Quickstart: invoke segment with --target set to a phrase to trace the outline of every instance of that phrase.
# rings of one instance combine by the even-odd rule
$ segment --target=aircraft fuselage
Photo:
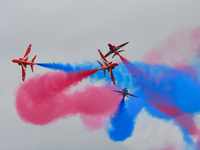
[[[111,52],[115,52],[118,56],[119,54],[119,53],[115,48],[115,46],[110,43],[108,45]]]
[[[112,63],[108,66],[103,66],[99,69],[104,70],[111,68],[114,69],[115,67],[119,65],[119,63],[117,62],[113,62],[115,63]]]
[[[30,61],[24,61],[21,59],[12,59],[12,62],[17,63],[20,65],[22,64],[31,65],[35,65],[35,63]]]

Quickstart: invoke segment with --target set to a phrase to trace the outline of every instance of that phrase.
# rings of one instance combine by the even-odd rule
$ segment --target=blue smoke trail
[[[178,126],[179,126],[181,131],[183,135],[183,140],[189,145],[185,145],[185,149],[187,150],[188,149],[195,149],[195,144],[190,134],[187,129],[183,128],[182,126],[178,124]]]
[[[140,101],[132,99],[129,101],[132,101],[135,106],[134,110],[130,112],[132,113],[131,114],[128,112],[127,105],[124,100],[124,98],[123,98],[120,103],[118,109],[114,115],[114,116],[110,118],[110,123],[107,128],[107,132],[111,140],[112,139],[114,141],[123,141],[127,139],[127,138],[131,136],[134,129],[135,123],[135,118],[136,118],[138,114],[141,110],[143,106],[143,103]]]
[[[35,64],[46,68],[47,68],[55,70],[64,71],[64,72],[69,71],[75,71],[74,67],[70,64],[69,63],[65,64],[60,63],[56,63],[52,62],[54,63],[37,63]]]
[[[125,65],[127,69],[130,72],[131,76],[139,90],[143,92],[144,99],[146,102],[146,104],[150,104],[152,107],[145,105],[146,111],[155,117],[162,119],[174,119],[177,124],[180,128],[184,139],[187,144],[194,149],[196,143],[195,143],[191,137],[191,134],[194,134],[195,130],[195,125],[192,114],[198,113],[200,112],[200,94],[198,91],[200,90],[200,86],[199,82],[198,77],[194,75],[194,71],[192,74],[188,71],[184,69],[185,70],[178,69],[164,65],[151,65],[143,63],[134,63],[126,62]],[[190,112],[191,116],[190,119],[186,118],[182,118],[182,120],[178,122],[177,117],[181,116]],[[159,110],[158,111],[154,111],[153,107]],[[160,111],[166,115],[161,115]]]
[[[152,65],[141,63],[135,64],[131,66],[129,66],[128,70],[131,70],[131,75],[137,87],[141,90],[142,90],[145,97],[149,102],[154,103],[158,103],[171,107],[175,106],[179,108],[184,112],[189,113],[196,113],[200,112],[200,93],[198,92],[200,89],[200,85],[197,76],[193,76],[188,72],[187,71],[174,68],[164,65]]]

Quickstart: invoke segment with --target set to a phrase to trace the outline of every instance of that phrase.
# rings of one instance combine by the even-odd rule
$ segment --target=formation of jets
[[[115,63],[109,62],[107,61],[106,57],[107,57],[113,53],[114,53],[113,57],[112,58],[116,55],[119,55],[119,53],[125,50],[118,50],[130,42],[127,42],[118,46],[115,46],[110,43],[108,44],[110,51],[104,56],[100,50],[98,49],[100,55],[105,65],[104,67],[97,59],[98,63],[102,66],[101,67],[100,69],[104,71],[104,78],[105,76],[105,70],[108,70],[108,72],[111,78],[114,85],[115,85],[115,82],[112,70],[113,69],[118,65],[118,62],[113,62]]]
[[[108,62],[106,58],[107,57],[112,54],[114,53],[115,54],[111,57],[114,58],[115,55],[119,55],[120,51],[121,52],[125,50],[118,50],[130,42],[127,42],[118,46],[115,46],[110,43],[108,44],[110,51],[104,56],[100,50],[98,48],[98,51],[105,65],[104,67],[97,59],[97,61],[101,66],[100,71],[101,69],[104,73],[104,78],[106,74],[105,75],[105,70],[107,70],[109,74],[114,85],[115,85],[115,81],[112,70],[113,69],[117,66],[118,66],[119,63],[117,62]],[[122,91],[114,90],[113,91],[118,93],[123,96],[123,98],[127,97],[130,98],[130,96],[138,98],[138,96],[128,93],[128,92],[127,88],[123,88],[125,89],[122,89]]]
[[[104,78],[106,75],[105,70],[107,70],[109,74],[114,85],[115,85],[115,81],[112,70],[117,66],[120,64],[117,62],[108,62],[106,58],[107,57],[112,54],[114,53],[115,54],[111,57],[114,58],[115,55],[119,55],[120,51],[121,52],[125,50],[118,50],[130,42],[126,42],[118,46],[113,45],[110,43],[108,44],[109,48],[110,51],[105,55],[103,55],[101,51],[98,49],[99,54],[105,65],[104,65],[97,60],[97,61],[101,66],[100,71],[101,69],[104,73]],[[34,61],[37,55],[30,61],[28,61],[29,54],[31,50],[31,46],[33,46],[30,44],[23,58],[16,59],[12,59],[12,62],[17,63],[22,67],[22,79],[24,82],[26,74],[26,69],[27,65],[31,65],[30,66],[33,73],[33,65],[37,64]],[[112,90],[115,92],[120,93],[123,97],[128,97],[129,99],[129,96],[137,97],[138,96],[128,93],[127,87],[126,89],[125,87],[122,91]]]

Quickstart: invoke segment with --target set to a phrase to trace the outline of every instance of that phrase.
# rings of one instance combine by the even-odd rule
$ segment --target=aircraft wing
[[[113,52],[110,51],[104,56],[107,57],[113,53]]]
[[[110,76],[112,80],[114,85],[115,85],[115,81],[112,70],[110,67],[108,70]]]
[[[25,64],[21,64],[22,68],[22,80],[24,81],[25,80],[26,72],[26,65]]]
[[[105,57],[99,49],[98,50],[101,57],[104,62],[104,63],[107,67],[109,64],[109,63]]]
[[[125,43],[115,47],[116,51],[117,50],[121,48],[130,42],[127,42]]]
[[[128,93],[126,94],[130,96],[137,97],[138,99],[138,96]]]
[[[22,60],[27,61],[29,56],[29,52],[30,54],[32,44],[31,43],[28,47],[28,48]]]
[[[111,90],[118,93],[122,93],[122,91],[115,90]]]

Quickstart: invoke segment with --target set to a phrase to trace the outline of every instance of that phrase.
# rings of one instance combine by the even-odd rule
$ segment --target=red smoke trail
[[[173,107],[168,107],[168,106],[157,103],[150,103],[159,110],[167,115],[174,117],[176,117],[180,115],[181,115],[182,112],[181,111],[178,107],[172,106]]]
[[[137,81],[139,77],[140,77],[141,73],[139,69],[133,64],[125,58],[120,55],[119,56],[120,58],[123,63],[128,71],[129,71],[130,74],[134,73],[138,76],[135,77]]]
[[[101,127],[105,124],[102,124],[103,120],[113,114],[117,108],[120,101],[120,97],[112,92],[109,88],[104,88],[89,86],[84,89],[84,91],[79,91],[72,94],[66,94],[66,92],[72,85],[76,85],[85,78],[99,70],[86,70],[74,73],[66,74],[62,72],[53,72],[42,75],[38,75],[23,83],[16,92],[16,107],[18,114],[23,121],[39,125],[44,125],[57,120],[58,119],[71,116],[78,114],[82,114],[82,118],[84,121],[84,116],[92,116],[93,119],[96,120],[96,124],[90,124],[85,122],[87,126],[91,129],[96,129]]]
[[[124,64],[127,63],[128,60],[123,57],[120,55],[119,56],[121,60]]]
[[[151,105],[153,105],[153,106],[165,114],[170,116],[174,118],[179,125],[180,123],[181,127],[182,127],[188,130],[188,132],[192,135],[196,135],[198,131],[199,132],[195,125],[193,118],[194,115],[192,114],[185,113],[179,109],[179,108],[175,106],[171,107],[164,105],[156,103]]]
[[[172,146],[168,146],[168,147],[160,149],[154,149],[156,148],[152,149],[148,149],[151,150],[176,150],[178,149]]]
[[[144,55],[144,59],[146,63],[155,64],[163,64],[163,63],[167,64],[171,66],[175,66],[175,67],[180,65],[185,66],[187,66],[190,62],[191,57],[193,57],[197,51],[200,43],[200,27],[188,31],[180,32],[176,32],[169,36],[169,38],[162,43],[151,50]]]
[[[176,123],[177,123],[184,129],[186,129],[189,134],[193,136],[193,138],[195,138],[197,142],[196,149],[200,150],[200,129],[198,129],[194,121],[194,115],[192,114],[185,113],[182,111],[177,107],[170,107],[158,104],[154,104],[156,105],[152,105],[162,112],[168,115],[173,117]]]

